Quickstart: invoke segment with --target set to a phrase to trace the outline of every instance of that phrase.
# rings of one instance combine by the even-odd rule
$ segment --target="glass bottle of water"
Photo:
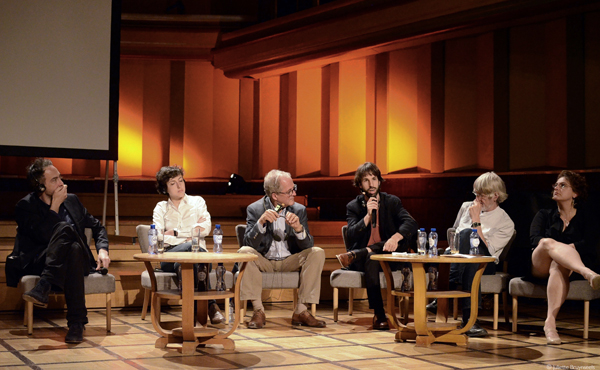
[[[438,235],[436,231],[436,228],[432,228],[430,233],[429,236],[429,253],[430,257],[434,257],[438,256],[437,243],[438,245]]]
[[[472,232],[470,236],[470,255],[479,255],[479,249],[480,239],[476,229],[472,229]]]
[[[426,253],[427,236],[424,228],[420,228],[418,232],[418,254],[421,255],[425,255]]]

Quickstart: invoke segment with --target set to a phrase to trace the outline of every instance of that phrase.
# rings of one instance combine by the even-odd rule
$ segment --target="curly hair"
[[[380,184],[386,181],[382,177],[381,172],[378,167],[374,163],[370,162],[366,162],[357,168],[353,182],[354,186],[360,189],[363,178],[368,175],[372,175],[378,178]]]
[[[31,187],[37,192],[40,193],[44,191],[45,187],[42,183],[44,176],[46,168],[53,165],[52,161],[48,159],[42,158],[36,158],[31,165],[27,167],[27,178]]]
[[[157,182],[156,183],[156,188],[159,194],[167,195],[168,193],[167,188],[167,184],[169,180],[178,176],[184,176],[184,171],[181,167],[174,165],[176,166],[164,166],[157,172],[156,177]]]
[[[586,200],[588,193],[588,189],[587,183],[585,177],[579,174],[569,170],[564,170],[559,173],[557,180],[563,177],[568,181],[573,190],[578,196],[574,198],[575,207],[582,201]]]

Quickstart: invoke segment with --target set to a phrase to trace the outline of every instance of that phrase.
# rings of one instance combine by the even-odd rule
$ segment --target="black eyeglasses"
[[[556,183],[552,185],[552,189],[554,189],[558,187],[562,190],[563,190],[568,187],[570,187],[571,186],[566,183],[562,182],[560,183]]]
[[[295,192],[297,192],[297,184],[294,184],[292,188],[289,190],[285,192],[275,192],[278,194],[285,194],[289,196],[290,196]]]

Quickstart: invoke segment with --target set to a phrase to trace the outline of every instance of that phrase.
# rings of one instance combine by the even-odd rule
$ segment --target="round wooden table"
[[[408,255],[386,254],[371,255],[371,259],[380,261],[387,283],[387,305],[386,309],[388,317],[393,326],[398,329],[396,336],[396,341],[404,341],[408,339],[416,339],[416,346],[428,347],[434,342],[440,342],[453,343],[464,346],[468,345],[468,338],[464,333],[470,329],[476,321],[478,312],[479,285],[487,263],[495,261],[494,257],[480,256],[473,257],[456,255],[452,257],[448,255],[443,255],[435,257]],[[473,281],[471,292],[459,291],[427,291],[425,265],[430,263],[475,263],[479,265]],[[457,322],[451,323],[441,318],[440,313],[447,312],[447,298],[464,298],[471,297],[471,312],[470,319],[463,328],[459,328]],[[393,262],[408,262],[412,264],[413,272],[414,287],[412,292],[402,292],[399,287],[394,287],[394,282],[389,264]],[[414,323],[403,325],[396,316],[395,301],[395,296],[414,297]],[[438,315],[435,322],[428,322],[426,308],[428,298],[438,298]]]
[[[155,343],[155,348],[164,348],[170,343],[182,343],[182,354],[193,354],[199,345],[214,344],[221,344],[227,349],[234,349],[235,345],[232,339],[228,338],[235,330],[239,324],[240,315],[235,315],[235,319],[229,331],[221,332],[216,328],[207,328],[207,300],[212,299],[229,299],[233,296],[236,308],[240,308],[240,292],[241,282],[247,263],[257,259],[255,255],[243,253],[182,252],[167,252],[162,254],[151,255],[146,253],[139,253],[134,255],[134,259],[143,261],[150,276],[152,287],[152,299],[151,310],[152,322],[155,329],[161,336]],[[239,271],[238,277],[232,291],[214,291],[194,292],[194,264],[201,263],[233,263],[238,261]],[[158,290],[153,266],[161,262],[176,262],[181,264],[182,270],[182,291],[176,290]],[[160,302],[161,298],[182,300],[182,315],[181,328],[167,329],[161,325],[160,314]],[[198,301],[197,310],[194,316],[194,301]],[[200,325],[196,327],[196,320]]]

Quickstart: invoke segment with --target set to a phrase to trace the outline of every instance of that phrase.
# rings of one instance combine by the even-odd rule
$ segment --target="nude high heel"
[[[544,331],[548,345],[559,345],[562,343],[556,329],[548,329],[544,328]]]
[[[593,274],[589,279],[589,283],[592,288],[592,289],[596,290],[600,289],[600,275],[596,274]]]

